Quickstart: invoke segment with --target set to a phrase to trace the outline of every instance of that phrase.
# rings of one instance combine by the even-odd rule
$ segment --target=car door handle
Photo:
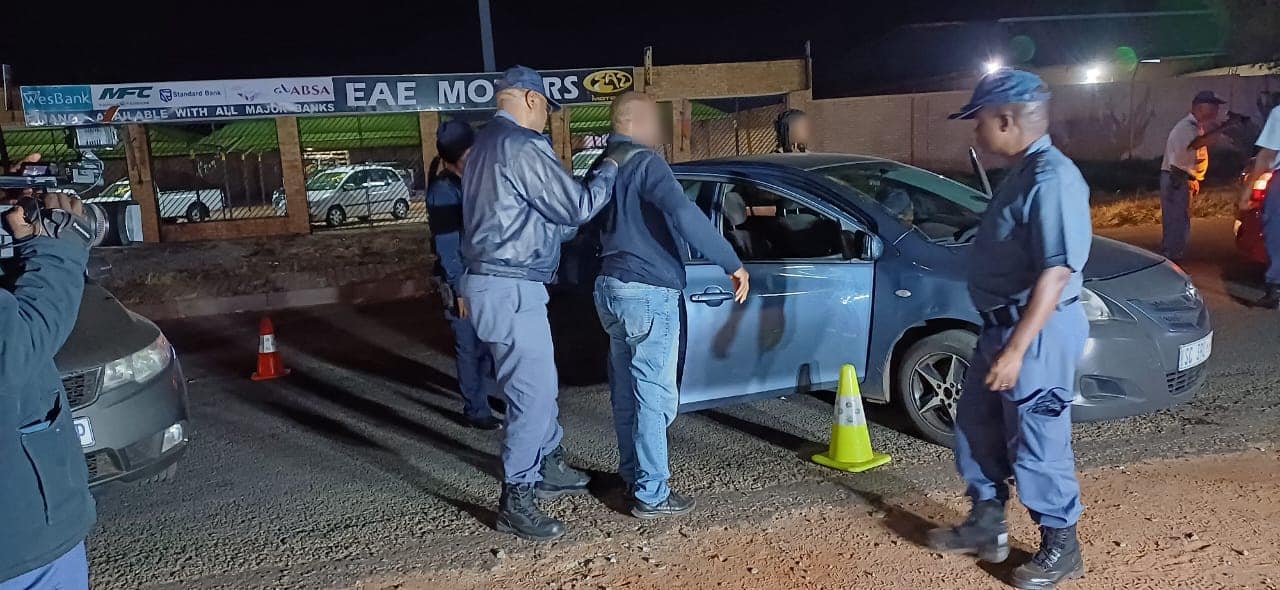
[[[726,301],[733,299],[734,295],[732,292],[718,291],[705,291],[700,293],[696,293],[690,296],[690,300],[694,302],[707,304],[713,306],[717,306]]]

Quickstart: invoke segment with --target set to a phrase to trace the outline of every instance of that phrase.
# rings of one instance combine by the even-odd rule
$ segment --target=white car
[[[225,195],[223,190],[218,188],[206,189],[165,191],[156,186],[160,217],[166,221],[174,221],[184,219],[189,222],[201,222],[210,219],[212,213],[223,210],[225,206]],[[111,184],[96,196],[85,199],[86,202],[97,203],[133,200],[129,180],[125,178]]]
[[[318,171],[309,176],[306,183],[307,198],[310,218],[313,222],[324,222],[332,227],[342,226],[351,218],[367,219],[376,215],[389,215],[397,220],[409,217],[411,191],[403,178],[394,168],[377,165],[348,165]],[[285,194],[283,189],[275,191],[273,202],[277,210],[284,215],[286,208]]]

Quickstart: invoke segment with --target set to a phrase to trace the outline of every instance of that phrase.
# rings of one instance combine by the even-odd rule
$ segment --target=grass
[[[1092,220],[1095,228],[1107,228],[1160,223],[1161,217],[1161,204],[1157,191],[1143,191],[1124,196],[1118,196],[1113,193],[1105,193],[1095,192],[1091,198]],[[1191,201],[1191,217],[1196,218],[1233,217],[1236,212],[1236,203],[1239,196],[1239,188],[1234,185],[1207,188]]]

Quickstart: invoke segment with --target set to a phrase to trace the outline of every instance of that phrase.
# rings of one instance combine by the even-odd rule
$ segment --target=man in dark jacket
[[[7,261],[0,291],[0,532],[0,590],[82,589],[88,587],[88,568],[84,542],[95,520],[95,507],[87,485],[87,471],[68,402],[53,358],[73,329],[81,300],[88,250],[86,241],[69,231],[58,232],[57,238],[41,223],[28,224],[17,207],[4,215],[5,228],[13,235],[15,258]],[[81,213],[79,200],[52,194],[46,201],[47,208]]]
[[[648,147],[636,153],[619,172],[613,199],[601,215],[602,268],[595,284],[595,302],[600,321],[610,337],[610,378],[613,412],[620,453],[619,475],[633,490],[632,515],[647,519],[685,514],[694,508],[694,500],[670,489],[666,432],[678,410],[677,372],[681,318],[681,292],[686,286],[684,262],[690,246],[709,261],[721,267],[733,283],[737,303],[745,302],[749,289],[749,277],[738,256],[706,215],[688,199],[667,163]],[[661,128],[657,103],[641,93],[628,93],[614,99],[610,145],[627,143],[650,147],[660,143]]]
[[[520,65],[507,70],[496,85],[499,112],[478,134],[464,167],[462,257],[468,268],[460,286],[478,337],[489,347],[495,362],[495,372],[507,402],[505,437],[502,452],[504,481],[496,529],[531,540],[552,540],[564,534],[564,524],[540,511],[533,500],[585,492],[589,477],[567,465],[560,444],[562,433],[558,420],[558,380],[547,310],[548,295],[544,284],[552,280],[557,270],[561,244],[602,209],[607,202],[619,165],[608,155],[583,185],[571,177],[540,133],[557,104],[547,96],[540,74]]]

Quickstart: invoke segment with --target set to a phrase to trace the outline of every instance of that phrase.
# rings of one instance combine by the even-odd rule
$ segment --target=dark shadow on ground
[[[697,413],[716,423],[726,427],[755,437],[801,457],[805,459],[826,449],[825,443],[816,442],[770,426],[753,422],[718,410],[707,410]]]
[[[555,357],[561,383],[570,386],[583,386],[607,383],[607,369],[609,340],[599,322],[591,293],[587,291],[556,289],[547,308],[555,347]]]

